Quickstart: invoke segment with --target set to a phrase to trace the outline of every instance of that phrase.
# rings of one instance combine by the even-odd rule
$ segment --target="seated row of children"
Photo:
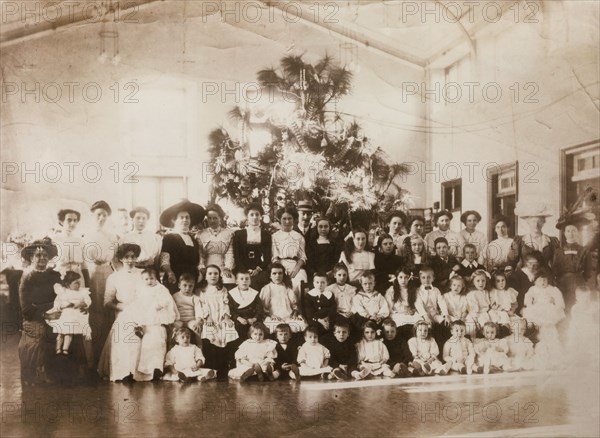
[[[295,380],[314,376],[330,380],[361,380],[370,376],[397,377],[444,375],[452,371],[465,374],[534,369],[535,365],[534,346],[524,335],[526,324],[520,324],[518,333],[505,339],[496,339],[496,324],[489,322],[484,325],[484,338],[479,338],[473,343],[465,337],[466,325],[460,320],[452,322],[452,337],[445,342],[441,359],[437,344],[429,334],[429,325],[423,321],[416,322],[413,329],[415,335],[407,341],[399,338],[395,322],[389,318],[383,321],[383,339],[377,337],[378,327],[373,321],[367,321],[363,327],[361,340],[355,345],[349,337],[349,325],[343,320],[336,321],[333,331],[319,338],[319,329],[310,325],[304,332],[304,343],[300,345],[292,339],[290,325],[282,323],[275,328],[276,340],[269,339],[266,326],[260,322],[253,322],[248,331],[249,338],[242,343],[235,353],[236,367],[229,371],[228,376],[233,379],[243,381],[255,375],[259,381],[272,381],[282,377],[288,377]],[[190,343],[190,329],[180,328],[174,332],[178,343],[167,355],[164,368],[168,373],[163,379],[187,382],[202,381],[215,377],[215,371],[202,367],[205,362],[200,349]]]

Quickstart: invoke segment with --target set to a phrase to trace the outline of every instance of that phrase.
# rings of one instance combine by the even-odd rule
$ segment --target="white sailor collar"
[[[329,299],[333,296],[333,293],[329,290],[324,290],[322,294],[318,294],[320,293],[314,288],[309,291],[308,294],[309,295],[313,297],[317,297],[320,295],[322,295]]]

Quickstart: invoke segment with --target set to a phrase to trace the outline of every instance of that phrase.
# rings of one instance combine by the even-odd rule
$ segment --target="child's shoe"
[[[159,369],[154,369],[152,381],[159,381],[163,375],[163,372]]]
[[[371,372],[370,371],[370,370],[366,368],[362,370],[359,373],[360,380],[361,380],[369,376]]]
[[[431,373],[431,368],[429,364],[428,363],[424,363],[422,366],[422,368],[426,375]]]
[[[338,368],[335,368],[330,374],[330,375],[338,380],[344,380],[346,379],[346,375],[343,372],[343,371]]]
[[[301,380],[301,376],[300,375],[298,366],[294,364],[290,365],[289,377],[294,380],[299,381]]]
[[[194,379],[191,377],[186,376],[183,372],[179,372],[177,373],[179,380],[183,383],[191,383]]]
[[[244,382],[255,373],[253,368],[250,368],[244,372],[240,377],[240,382]]]
[[[409,377],[413,374],[409,371],[409,368],[404,363],[400,363],[399,366],[399,373],[396,373],[401,377]]]
[[[394,373],[394,371],[387,369],[385,369],[382,374],[383,374],[384,377],[392,378],[396,377],[396,373]]]
[[[206,375],[199,378],[198,379],[199,382],[205,382],[211,379],[217,378],[216,377],[216,373],[215,371],[211,369],[206,374]]]
[[[141,339],[143,338],[143,328],[140,326],[136,326],[134,329],[134,334]]]

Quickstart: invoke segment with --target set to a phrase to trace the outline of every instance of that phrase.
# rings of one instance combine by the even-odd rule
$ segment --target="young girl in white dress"
[[[196,325],[189,328],[201,332],[204,353],[207,359],[207,367],[217,369],[221,376],[225,375],[231,361],[233,361],[234,345],[231,343],[239,338],[230,313],[227,289],[223,286],[220,268],[214,264],[206,267],[205,279],[199,283],[200,292],[195,301],[195,311]]]
[[[468,312],[468,303],[466,295],[466,286],[463,277],[459,276],[456,276],[449,280],[449,291],[443,295],[445,301],[447,305],[449,316],[451,321],[466,321]]]
[[[81,287],[82,279],[81,275],[73,271],[67,271],[61,283],[54,284],[54,290],[57,296],[54,302],[54,308],[48,312],[61,311],[59,319],[48,322],[53,328],[53,332],[58,334],[56,341],[56,354],[61,354],[68,355],[71,343],[74,335],[84,335],[86,340],[91,340],[91,332],[88,320],[89,315],[88,310],[91,304],[90,292],[88,288]]]
[[[388,304],[390,311],[390,316],[395,323],[402,335],[408,334],[412,329],[412,325],[422,318],[417,312],[415,307],[416,297],[416,289],[408,286],[411,278],[411,271],[407,268],[401,268],[396,273],[396,278],[392,286],[386,291],[385,298]]]
[[[496,322],[501,325],[506,326],[510,326],[513,321],[517,320],[516,310],[518,305],[517,301],[518,293],[515,289],[507,286],[507,281],[506,274],[502,271],[497,271],[492,276],[492,280],[494,287],[491,289],[490,294],[491,303],[490,316],[491,320]]]
[[[311,326],[306,329],[304,334],[305,342],[298,350],[297,360],[299,367],[299,373],[301,377],[310,376],[321,376],[322,379],[333,370],[328,364],[330,356],[330,351],[319,342],[318,335],[319,329],[315,326]],[[296,373],[292,369],[289,374],[292,379],[297,379]]]
[[[508,352],[508,344],[506,339],[499,339],[496,337],[498,329],[498,325],[488,320],[483,326],[483,332],[484,338],[479,338],[474,340],[474,346],[477,357],[478,372],[482,372],[486,374],[503,371],[509,367]]]
[[[268,331],[264,324],[259,321],[252,323],[248,331],[248,339],[241,344],[235,353],[236,367],[228,372],[230,378],[237,380],[244,381],[255,374],[259,381],[265,381],[265,376],[271,381],[275,379],[273,375],[275,359],[277,355],[276,347],[277,343],[273,340],[267,338]]]
[[[481,330],[484,324],[488,322],[493,322],[490,316],[491,304],[492,306],[490,292],[488,289],[488,273],[481,269],[477,269],[471,276],[471,291],[467,294],[467,298],[469,309],[467,318],[468,324],[467,323],[468,334],[473,341],[475,339],[477,331]]]
[[[270,274],[271,282],[261,289],[260,296],[266,316],[264,322],[270,333],[275,333],[276,326],[281,323],[287,323],[291,328],[293,333],[298,333],[304,331],[307,325],[304,319],[299,313],[299,307],[294,293],[291,286],[291,282],[287,279],[284,268],[281,264],[273,263],[270,268]]]
[[[447,373],[446,368],[438,358],[440,352],[436,341],[429,334],[429,324],[424,321],[419,321],[414,325],[413,332],[414,336],[408,341],[408,346],[413,357],[413,361],[408,365],[414,368],[414,373],[421,376],[435,374],[443,375]]]
[[[173,381],[180,381],[186,383],[196,381],[203,382],[216,378],[216,373],[213,369],[203,368],[205,359],[200,347],[190,343],[192,332],[188,327],[179,327],[174,330],[173,334],[176,344],[166,355],[164,364],[165,372],[162,380]]]
[[[443,351],[443,356],[445,363],[446,371],[454,370],[462,374],[471,374],[475,369],[475,351],[472,342],[465,337],[466,329],[466,324],[460,320],[454,320],[451,325],[452,337],[444,344]]]
[[[395,374],[387,363],[389,359],[389,351],[381,339],[376,339],[378,326],[374,321],[370,320],[363,325],[363,336],[360,342],[356,344],[358,364],[358,369],[360,373],[360,377],[363,378],[369,375],[382,375],[385,377],[395,377]]]

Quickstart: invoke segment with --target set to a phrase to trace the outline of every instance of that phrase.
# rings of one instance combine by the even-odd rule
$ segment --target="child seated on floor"
[[[179,381],[187,383],[195,381],[203,382],[216,377],[216,372],[211,369],[201,367],[205,364],[205,359],[200,348],[190,343],[192,332],[188,327],[179,327],[174,330],[173,334],[176,344],[166,355],[164,364],[165,374],[162,379],[169,381]]]
[[[474,344],[476,355],[476,361],[478,368],[478,372],[482,372],[486,374],[503,371],[509,364],[507,353],[508,353],[508,347],[506,339],[500,339],[496,338],[498,328],[496,323],[489,321],[483,325],[483,332],[484,338],[475,339]]]
[[[292,338],[292,332],[290,326],[284,323],[276,325],[275,331],[277,343],[276,348],[277,355],[275,359],[275,370],[273,374],[276,379],[282,376],[288,376],[291,371],[298,381],[301,379],[298,367],[297,358],[299,346]]]
[[[332,292],[325,290],[327,285],[327,279],[326,274],[318,272],[313,275],[313,282],[314,288],[309,291],[304,297],[304,315],[308,323],[317,326],[320,334],[328,333],[336,315],[336,302]]]
[[[328,365],[330,354],[329,350],[319,343],[318,328],[314,326],[310,326],[304,331],[305,342],[298,351],[297,361],[299,365],[299,373],[301,377],[316,376],[323,378],[329,373],[332,372],[332,368]],[[296,379],[297,377],[294,371],[290,370],[289,374],[292,379]]]
[[[412,359],[412,355],[410,351],[406,340],[400,338],[395,321],[390,318],[386,318],[382,323],[383,333],[383,342],[388,351],[389,355],[388,364],[396,376],[403,377],[408,377],[412,376],[413,369],[408,367],[408,365]]]
[[[466,324],[461,320],[454,320],[451,325],[451,330],[452,336],[444,345],[443,352],[443,356],[445,363],[446,371],[454,370],[462,374],[471,374],[476,370],[475,361],[475,351],[472,343],[469,339],[465,338],[466,328]]]
[[[353,286],[347,283],[348,279],[348,271],[346,265],[339,263],[333,267],[333,275],[336,282],[328,286],[324,290],[332,292],[335,298],[336,304],[337,320],[340,316],[349,321],[353,314],[352,307],[352,303],[353,299],[356,294],[356,288]]]
[[[354,296],[352,308],[353,313],[351,320],[354,326],[362,329],[365,323],[370,320],[379,325],[381,321],[389,316],[389,308],[386,300],[379,292],[375,290],[375,277],[373,273],[369,272],[365,272],[360,278],[361,290]]]
[[[356,345],[359,374],[355,378],[363,378],[369,375],[382,375],[385,377],[395,377],[395,373],[391,369],[387,362],[390,356],[388,351],[382,340],[376,339],[378,327],[374,321],[370,320],[363,325],[363,339]]]
[[[293,291],[291,282],[286,276],[284,267],[278,263],[273,263],[270,268],[270,274],[271,282],[262,288],[260,295],[266,317],[264,323],[272,334],[279,323],[287,323],[290,327],[293,333],[298,333],[303,331],[307,325],[303,317],[300,315],[295,293]]]
[[[533,370],[535,367],[534,343],[524,335],[527,329],[527,321],[524,319],[515,319],[511,325],[512,333],[506,339],[508,347],[508,362],[505,371]]]
[[[408,345],[413,358],[410,365],[414,370],[413,375],[420,376],[435,374],[443,375],[447,372],[445,367],[438,358],[439,354],[439,348],[435,340],[429,334],[429,324],[424,321],[419,321],[414,325],[413,332],[414,336],[408,341]]]
[[[248,331],[248,339],[241,344],[235,354],[236,363],[237,367],[229,371],[228,376],[233,379],[239,380],[243,382],[255,374],[261,382],[265,380],[265,375],[271,381],[275,379],[274,372],[274,362],[277,355],[276,348],[276,342],[266,337],[268,332],[263,323],[257,321],[252,324]]]
[[[357,364],[357,355],[355,345],[349,337],[350,329],[349,323],[345,320],[339,319],[335,322],[333,332],[327,334],[322,338],[321,342],[330,352],[330,358],[329,365],[333,368],[331,373],[328,375],[328,379],[347,380],[351,376],[360,378],[359,372],[356,370]]]

